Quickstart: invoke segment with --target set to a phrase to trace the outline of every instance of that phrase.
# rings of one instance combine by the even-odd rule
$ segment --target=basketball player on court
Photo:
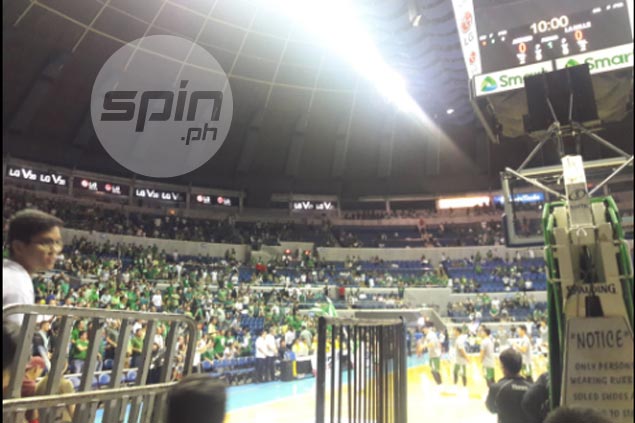
[[[423,330],[425,337],[424,344],[426,349],[428,350],[430,363],[431,372],[434,379],[438,386],[442,385],[442,380],[440,372],[440,364],[442,349],[441,343],[438,338],[433,324],[429,323],[424,326]]]
[[[467,341],[467,335],[463,333],[462,327],[457,326],[454,328],[455,344],[455,363],[453,375],[454,379],[454,384],[457,385],[460,376],[464,387],[467,387],[467,366],[469,363],[469,358],[466,351]]]
[[[530,339],[527,333],[527,329],[526,325],[520,325],[518,328],[518,333],[520,338],[519,342],[515,345],[515,349],[521,353],[523,362],[522,367],[521,375],[533,383],[532,370],[532,344]]]
[[[488,388],[492,386],[495,382],[495,376],[494,369],[495,363],[494,344],[491,335],[491,331],[489,328],[482,326],[479,331],[479,336],[481,337],[480,358],[482,364],[484,377],[486,381]]]

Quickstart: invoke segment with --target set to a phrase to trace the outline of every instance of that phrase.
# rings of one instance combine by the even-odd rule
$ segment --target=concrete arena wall
[[[91,232],[66,228],[62,232],[64,242],[69,245],[74,237],[83,237],[90,241],[101,245],[107,241],[111,243],[136,244],[134,245],[150,246],[157,245],[159,249],[171,253],[176,250],[181,255],[198,255],[203,256],[208,255],[212,257],[223,257],[228,249],[235,249],[237,258],[242,261],[246,260],[249,256],[250,252],[250,248],[246,245],[226,244],[218,244],[150,238],[139,237],[126,235],[107,234],[96,232]]]
[[[512,258],[518,250],[523,257],[527,257],[529,248],[508,248],[500,246],[464,247],[417,248],[333,248],[319,247],[318,251],[321,257],[328,261],[343,261],[348,257],[355,256],[367,261],[378,256],[382,259],[391,261],[406,260],[420,260],[424,254],[433,264],[440,263],[442,253],[449,259],[460,259],[472,256],[479,252],[484,258],[488,251],[492,251],[495,256],[504,257],[507,252]],[[536,257],[541,257],[543,253],[542,248],[531,248],[534,250]]]

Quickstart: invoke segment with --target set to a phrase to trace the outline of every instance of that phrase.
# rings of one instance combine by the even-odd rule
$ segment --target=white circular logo
[[[233,109],[233,97],[227,76],[215,58],[204,49],[191,41],[179,37],[164,35],[156,35],[138,39],[123,46],[110,57],[101,69],[93,86],[91,101],[91,118],[99,141],[114,160],[135,173],[152,177],[174,177],[190,172],[200,167],[216,154],[227,137],[231,124]]]

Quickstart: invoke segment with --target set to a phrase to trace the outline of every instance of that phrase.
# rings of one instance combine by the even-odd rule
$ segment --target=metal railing
[[[318,325],[318,339],[316,395],[316,423],[364,423],[368,422],[381,423],[407,423],[407,372],[405,326],[402,319],[378,320],[334,318],[320,317]]]
[[[136,386],[146,386],[153,357],[153,345],[158,326],[166,327],[168,332],[164,344],[162,364],[154,370],[156,376],[152,382],[162,384],[170,382],[173,378],[173,369],[176,363],[177,344],[181,335],[185,350],[182,373],[186,375],[191,372],[197,338],[196,322],[188,316],[175,314],[152,313],[34,305],[12,305],[3,308],[3,322],[11,315],[23,315],[16,358],[12,366],[11,379],[3,400],[3,412],[8,401],[19,397],[26,366],[32,354],[32,343],[38,318],[53,317],[57,328],[52,349],[51,367],[46,378],[43,396],[57,395],[59,390],[67,363],[73,325],[80,320],[87,320],[88,346],[82,368],[78,392],[85,393],[92,390],[100,345],[104,340],[106,323],[111,322],[118,331],[110,379],[107,387],[100,390],[99,394],[110,391],[119,393],[124,369],[136,366],[127,366],[128,356],[128,346],[131,339],[134,323],[145,325],[145,336],[142,341],[141,353],[136,353],[137,375],[132,384]],[[119,421],[120,401],[114,399],[119,398],[115,395],[113,400],[105,400],[102,423]],[[74,410],[73,423],[93,422],[96,409],[87,407],[83,402]],[[137,421],[140,413],[143,395],[139,394],[136,398],[132,398],[128,421]],[[54,415],[45,408],[41,408],[40,423],[56,422]],[[96,390],[88,393],[96,396]]]
[[[64,409],[68,410],[74,406],[76,414],[77,409],[82,408],[89,410],[91,415],[84,422],[94,422],[99,406],[105,403],[114,403],[117,413],[113,414],[116,422],[155,423],[162,422],[165,414],[166,395],[178,382],[170,382],[155,385],[130,387],[97,391],[80,392],[63,395],[40,396],[3,400],[3,422],[22,422],[26,412],[32,410],[46,411],[46,414],[55,416],[48,421],[64,422]],[[132,408],[139,398],[142,405],[135,419],[131,414]]]

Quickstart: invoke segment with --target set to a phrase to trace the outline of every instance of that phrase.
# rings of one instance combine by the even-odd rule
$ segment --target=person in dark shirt
[[[226,405],[226,388],[223,382],[211,378],[205,374],[193,374],[185,377],[169,392],[167,400],[167,416],[166,423],[223,423],[225,419]]]
[[[603,415],[598,411],[590,408],[576,407],[560,407],[550,413],[544,423],[611,423],[613,421]]]
[[[529,389],[531,383],[519,375],[522,368],[522,357],[520,353],[510,348],[504,351],[500,354],[499,358],[503,371],[504,377],[496,383],[491,386],[487,397],[486,404],[489,411],[498,415],[498,423],[529,423],[521,407],[521,403],[525,394]]]
[[[549,398],[549,372],[544,372],[525,394],[522,401],[521,406],[530,423],[543,423],[550,409]]]

